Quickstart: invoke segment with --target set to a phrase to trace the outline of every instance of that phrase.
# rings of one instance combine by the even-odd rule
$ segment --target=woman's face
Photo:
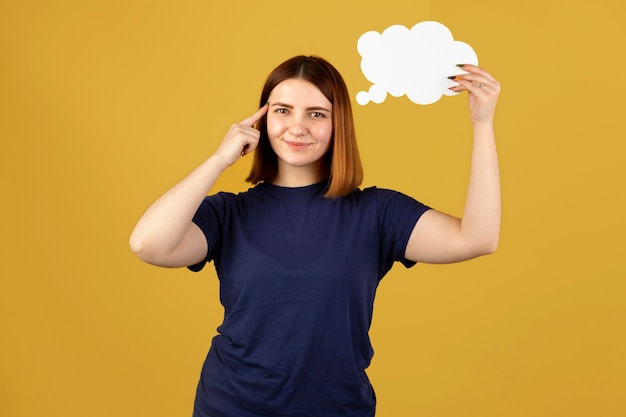
[[[330,147],[333,127],[332,122],[332,105],[314,84],[299,78],[292,78],[281,82],[272,91],[269,97],[269,109],[267,115],[267,130],[270,143],[278,158],[278,173],[280,177],[295,169],[302,173],[317,175],[323,162],[323,157]]]

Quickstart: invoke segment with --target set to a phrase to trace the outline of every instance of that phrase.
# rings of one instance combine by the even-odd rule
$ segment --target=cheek
[[[268,117],[266,128],[267,126],[267,130],[268,136],[271,139],[275,137],[279,134],[281,130],[280,125],[276,121],[269,118]]]
[[[316,137],[317,135],[318,140],[323,141],[329,142],[331,141],[332,131],[332,126],[333,125],[329,124],[328,125],[320,126],[319,127],[316,132]]]

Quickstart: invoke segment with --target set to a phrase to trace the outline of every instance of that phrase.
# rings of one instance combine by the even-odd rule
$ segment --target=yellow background
[[[625,153],[623,54],[626,39],[622,1],[566,2],[551,0],[332,1],[298,2],[87,0],[30,1],[3,0],[0,4],[0,159],[2,200],[0,222],[0,415],[10,417],[71,416],[190,416],[199,371],[221,315],[213,268],[199,274],[144,265],[131,254],[126,241],[135,222],[149,203],[214,151],[229,126],[254,112],[264,77],[278,62],[298,53],[323,55],[345,75],[352,97],[370,85],[360,72],[356,41],[362,33],[400,23],[409,27],[422,20],[439,20],[477,51],[480,62],[503,82],[497,122],[505,207],[501,244],[497,254],[470,262],[445,266],[420,265],[408,271],[398,265],[380,285],[372,333],[376,356],[369,372],[379,398],[378,416],[626,416],[626,270],[624,265]],[[398,189],[444,211],[460,215],[464,199],[471,141],[465,98],[458,95],[424,107],[390,96],[383,105],[354,106],[367,184]],[[243,190],[249,159],[241,162],[221,178],[216,189]]]

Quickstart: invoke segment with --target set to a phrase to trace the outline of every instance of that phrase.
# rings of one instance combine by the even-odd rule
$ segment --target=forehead
[[[318,105],[331,106],[330,102],[319,89],[319,88],[310,82],[300,78],[292,78],[283,81],[276,85],[270,94],[270,102],[279,101],[294,105],[302,104],[307,105]]]

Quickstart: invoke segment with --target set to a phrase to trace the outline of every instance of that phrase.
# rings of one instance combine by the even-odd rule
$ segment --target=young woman
[[[196,272],[213,260],[220,282],[220,299],[226,311],[202,370],[194,408],[196,417],[238,416],[374,416],[376,398],[365,372],[373,353],[368,335],[377,285],[396,260],[409,267],[418,262],[443,263],[458,262],[493,252],[498,245],[501,213],[500,185],[493,122],[500,85],[486,70],[468,64],[461,68],[467,72],[452,90],[468,92],[474,136],[471,176],[462,220],[435,210],[401,193],[375,187],[359,190],[362,174],[348,92],[340,74],[332,65],[317,56],[297,56],[281,64],[269,75],[261,95],[261,108],[248,118],[232,126],[219,147],[207,160],[150,206],[135,227],[130,240],[131,249],[145,262],[166,267],[187,267]],[[238,159],[254,151],[254,161],[248,181],[255,185],[246,192],[207,195],[218,177]]]

